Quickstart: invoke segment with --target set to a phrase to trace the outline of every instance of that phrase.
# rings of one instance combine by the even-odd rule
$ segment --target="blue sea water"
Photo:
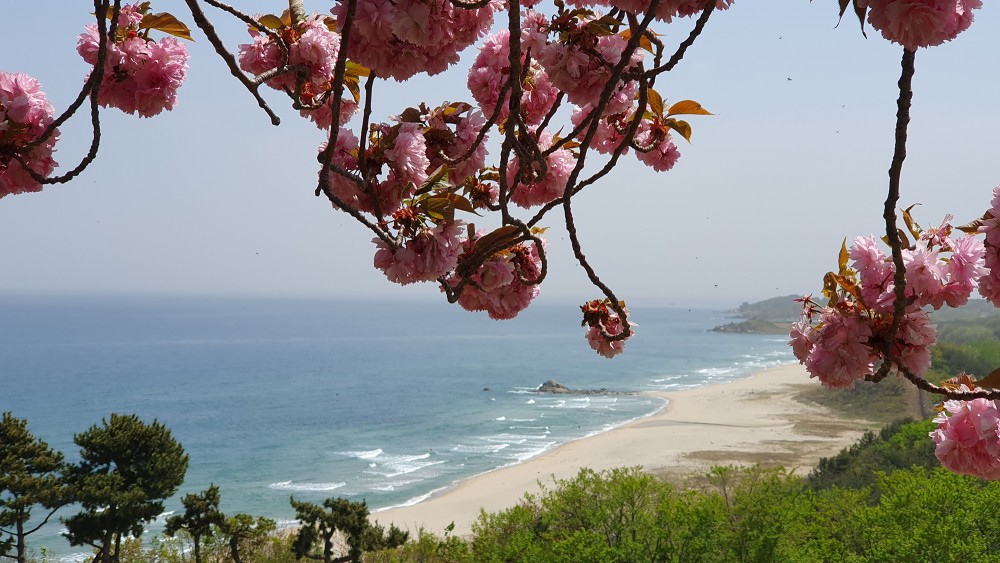
[[[181,492],[167,503],[167,512],[178,510],[182,493],[201,491],[213,482],[221,487],[223,511],[264,515],[286,523],[293,519],[289,496],[318,502],[333,495],[366,500],[373,509],[416,503],[462,479],[527,459],[566,442],[609,429],[662,408],[661,400],[645,396],[543,396],[531,392],[543,381],[554,378],[571,387],[636,391],[681,389],[730,380],[793,359],[781,336],[708,333],[708,329],[731,320],[722,310],[642,308],[634,312],[638,332],[623,355],[610,361],[591,352],[580,329],[578,308],[534,305],[513,321],[497,322],[439,303],[156,297],[22,297],[0,297],[0,410],[28,419],[31,432],[75,460],[74,436],[116,411],[164,423],[190,454],[190,467]],[[49,525],[32,541],[60,557],[80,552],[59,537],[59,523]]]

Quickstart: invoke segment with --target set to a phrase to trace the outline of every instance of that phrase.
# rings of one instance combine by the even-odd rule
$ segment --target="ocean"
[[[20,297],[0,297],[0,410],[28,420],[29,430],[74,461],[78,456],[72,437],[117,411],[164,423],[190,456],[189,472],[179,493],[167,502],[167,513],[178,510],[183,493],[201,491],[213,482],[220,486],[223,512],[263,515],[289,525],[293,517],[288,497],[318,502],[333,495],[366,501],[373,510],[416,503],[460,480],[534,457],[563,443],[605,431],[663,408],[663,401],[643,395],[539,395],[531,391],[550,378],[574,388],[605,388],[623,391],[676,390],[731,380],[793,359],[783,336],[712,333],[709,328],[732,321],[725,310],[644,307],[633,312],[638,331],[623,355],[608,361],[588,348],[576,306],[535,305],[511,321],[497,322],[443,303],[175,297]],[[61,525],[53,521],[30,540],[66,562],[81,552],[59,537]]]

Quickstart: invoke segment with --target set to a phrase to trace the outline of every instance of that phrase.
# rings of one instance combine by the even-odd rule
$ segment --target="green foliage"
[[[365,502],[353,502],[343,498],[334,498],[326,499],[322,506],[312,503],[296,501],[293,497],[290,502],[296,513],[296,517],[302,524],[293,546],[297,558],[308,557],[330,563],[334,562],[334,538],[338,531],[345,536],[349,549],[346,560],[355,563],[360,563],[363,550],[362,544],[368,524],[369,511]],[[318,554],[313,552],[317,543],[322,543],[322,552]]]
[[[935,353],[932,357],[932,372],[939,375],[934,380],[946,379],[962,372],[973,374],[981,379],[996,369],[1000,367],[1000,341],[994,340],[974,340],[962,343],[945,341],[940,343],[933,349]]]
[[[219,509],[220,498],[218,486],[211,484],[209,488],[200,493],[185,495],[181,501],[186,510],[183,514],[169,518],[166,522],[165,533],[169,536],[173,536],[183,529],[192,538],[194,549],[195,563],[202,563],[201,552],[202,539],[213,535],[217,527],[225,523],[225,516]]]
[[[480,559],[474,558],[468,542],[461,538],[453,535],[447,530],[443,538],[420,529],[415,540],[393,547],[365,553],[364,559],[365,563],[480,563]],[[519,561],[530,561],[530,559],[519,559]]]
[[[486,562],[528,561],[551,562],[696,562],[768,560],[763,553],[773,554],[774,535],[779,533],[788,507],[769,498],[765,503],[760,497],[774,494],[788,478],[778,470],[713,469],[711,489],[683,491],[634,467],[600,472],[584,469],[573,479],[556,481],[554,488],[544,490],[540,496],[528,496],[516,506],[496,514],[482,513],[473,527],[474,537],[472,544],[474,560]],[[788,481],[793,490],[801,490],[801,483]],[[758,554],[762,557],[753,560],[748,554]]]
[[[798,549],[801,560],[816,561],[882,562],[889,561],[983,562],[1000,560],[1000,525],[991,514],[1000,494],[1000,485],[954,474],[942,468],[930,469],[915,467],[890,473],[879,473],[873,486],[857,490],[834,488],[819,491],[811,498],[810,519],[801,525],[805,533]],[[882,494],[872,495],[872,489],[878,489]]]
[[[802,510],[806,505],[803,499],[805,488],[801,480],[788,474],[781,468],[767,469],[756,467],[746,468],[724,467],[713,467],[708,476],[711,494],[706,498],[706,502],[722,500],[721,511],[722,520],[716,528],[718,532],[717,547],[721,552],[718,560],[761,563],[789,559],[787,553],[795,544],[789,531],[802,516]]]
[[[224,538],[230,555],[235,563],[250,563],[256,555],[268,545],[270,536],[276,529],[276,521],[263,517],[254,517],[247,514],[241,513],[225,519],[219,530]]]
[[[473,528],[472,560],[479,562],[757,562],[826,562],[999,561],[1000,557],[1000,522],[993,515],[1000,497],[1000,483],[989,483],[943,470],[914,466],[887,472],[877,470],[880,458],[889,466],[900,464],[900,457],[868,455],[874,444],[890,444],[901,449],[927,430],[918,423],[900,423],[878,436],[866,438],[866,447],[853,448],[850,461],[869,467],[876,477],[858,488],[839,487],[834,481],[815,489],[808,481],[778,469],[715,467],[708,475],[704,487],[684,491],[632,468],[601,472],[582,470],[574,479],[560,481],[537,496],[529,496],[510,509],[494,514],[482,513]],[[445,561],[426,546],[417,558],[411,544],[396,552],[410,557],[382,558],[373,561]],[[416,543],[430,544],[422,536]]]
[[[120,560],[119,547],[126,536],[141,536],[145,524],[163,512],[163,501],[174,494],[182,483],[188,466],[188,457],[166,427],[154,420],[151,424],[144,423],[137,416],[112,414],[110,418],[73,437],[80,450],[81,461],[70,469],[69,477],[74,499],[81,507],[81,512],[64,521],[71,545],[90,545],[99,551],[96,560],[102,563],[116,563]]]
[[[917,416],[918,412],[909,412],[911,395],[915,390],[909,383],[897,378],[888,378],[878,383],[859,381],[850,389],[832,390],[817,386],[802,393],[801,398],[827,407],[845,414],[851,417],[883,423],[888,423],[906,416]]]
[[[68,501],[62,473],[65,468],[62,454],[51,449],[46,442],[36,438],[28,431],[26,420],[16,418],[9,412],[4,412],[0,423],[0,556],[7,556],[21,563],[25,563],[27,550],[26,537],[40,529],[48,520],[55,510]],[[37,507],[48,509],[41,522],[32,522],[32,511]],[[15,554],[9,556],[12,549]]]
[[[326,499],[322,506],[312,503],[296,501],[293,497],[290,502],[296,513],[296,517],[302,524],[292,546],[297,559],[304,557],[322,560],[326,562],[343,561],[360,562],[364,551],[391,550],[405,543],[410,535],[392,524],[387,532],[381,525],[368,523],[369,511],[365,501],[355,502],[342,498],[334,498]],[[349,546],[347,555],[339,557],[334,556],[335,541],[339,533]],[[314,553],[317,544],[321,544],[321,553]]]
[[[856,443],[830,458],[823,458],[808,476],[809,486],[815,490],[836,487],[860,489],[875,484],[877,471],[889,472],[914,466],[933,468],[939,465],[934,453],[934,445],[927,435],[935,426],[930,420],[916,421],[904,419],[883,427],[879,434],[868,432]]]
[[[145,544],[142,538],[129,538],[123,542],[120,551],[121,563],[192,563],[188,540],[183,537],[187,532],[179,531],[177,537],[153,536],[149,544]],[[291,548],[291,535],[265,535],[257,546],[240,553],[241,561],[245,563],[291,563],[295,561]],[[234,561],[228,545],[214,537],[206,539],[202,560],[208,563],[230,563]]]

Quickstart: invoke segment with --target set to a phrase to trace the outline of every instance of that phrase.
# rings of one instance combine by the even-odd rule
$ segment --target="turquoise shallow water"
[[[187,298],[0,298],[0,372],[4,386],[0,409],[28,419],[30,430],[73,459],[72,436],[116,411],[165,422],[190,455],[191,465],[181,493],[167,504],[167,511],[177,510],[181,494],[220,485],[224,511],[265,515],[287,523],[292,517],[288,496],[318,501],[333,495],[366,500],[373,509],[413,503],[458,480],[524,460],[571,440],[603,431],[661,408],[661,401],[642,396],[544,396],[530,392],[546,379],[556,379],[571,387],[631,390],[679,389],[730,380],[792,359],[783,337],[710,333],[709,328],[729,321],[724,311],[644,308],[635,312],[638,332],[624,355],[609,362],[588,349],[575,307],[532,307],[515,320],[500,323],[443,304]],[[59,524],[49,525],[35,542],[66,558],[77,550],[58,537]]]

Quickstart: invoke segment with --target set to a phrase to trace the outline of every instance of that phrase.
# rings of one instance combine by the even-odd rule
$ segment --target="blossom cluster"
[[[399,81],[403,81],[422,71],[435,76],[459,60],[459,53],[483,36],[492,25],[494,13],[502,8],[503,2],[493,0],[480,8],[468,9],[457,6],[450,0],[360,0],[356,5],[348,52],[351,59],[371,69],[379,77],[391,77]],[[331,11],[341,27],[347,15],[347,2],[340,2]]]
[[[979,229],[985,236],[985,266],[988,272],[979,279],[979,293],[996,307],[1000,307],[1000,186],[993,189],[993,197],[991,201],[991,206],[985,213]]]
[[[19,73],[0,72],[0,198],[10,195],[41,190],[41,186],[24,167],[41,176],[49,176],[57,163],[51,157],[58,137],[58,130],[49,135],[45,141],[26,153],[23,149],[38,138],[53,121],[53,108],[42,91],[37,80],[30,76]],[[12,156],[18,154],[25,166]]]
[[[291,71],[279,74],[265,82],[269,86],[295,96],[305,108],[300,111],[302,115],[315,122],[319,128],[329,128],[332,123],[331,101],[329,97],[335,75],[335,68],[340,46],[340,35],[330,29],[325,18],[313,14],[300,23],[284,25],[277,31],[265,33],[254,27],[248,29],[253,39],[252,43],[239,45],[239,65],[245,71],[259,75],[279,67],[282,62],[282,49],[279,41],[284,43],[287,50],[286,63],[292,68],[304,69],[304,73]],[[357,102],[352,99],[343,99],[340,106],[339,124],[343,126],[358,110]]]
[[[704,11],[706,2],[699,0],[661,0],[658,5],[655,16],[659,20],[669,22],[675,17],[688,17],[697,15]],[[649,8],[650,4],[649,0],[573,0],[571,4],[577,6],[605,6],[619,9],[634,13],[645,13]],[[717,0],[715,10],[725,10],[732,4],[734,0]]]
[[[989,273],[984,258],[986,251],[982,242],[974,236],[953,236],[949,216],[940,227],[920,231],[914,226],[916,242],[902,252],[906,285],[904,315],[899,321],[895,338],[886,350],[895,312],[895,267],[890,257],[880,249],[874,237],[858,237],[850,248],[843,251],[840,273],[827,273],[824,292],[829,299],[829,305],[822,307],[805,297],[802,318],[792,327],[790,344],[797,359],[825,386],[833,388],[850,388],[857,381],[873,375],[877,366],[887,361],[893,369],[904,368],[917,376],[925,373],[930,366],[930,347],[937,339],[925,308],[956,307],[965,304],[983,276]],[[849,256],[852,268],[845,267]]]
[[[98,97],[99,104],[104,107],[114,107],[130,114],[138,113],[142,117],[152,117],[166,110],[172,110],[177,100],[177,91],[185,79],[188,56],[187,48],[175,37],[167,36],[155,41],[148,38],[148,28],[142,28],[144,12],[140,11],[141,5],[130,4],[121,6],[116,36],[108,38],[106,59]],[[98,62],[99,36],[97,24],[89,24],[78,38],[77,51],[86,62],[96,67]]]
[[[457,273],[448,280],[454,288],[464,281],[466,284],[458,300],[459,305],[469,311],[485,311],[491,319],[500,320],[511,319],[527,307],[539,293],[538,283],[541,279],[541,259],[537,243],[521,243],[506,248],[492,254],[466,279]],[[466,241],[463,247],[463,258],[475,254],[476,244],[482,240],[485,233],[477,232],[474,237]],[[539,241],[544,245],[544,240],[536,235]]]
[[[586,337],[589,344],[597,353],[606,358],[611,359],[624,351],[626,339],[610,340],[605,335],[616,337],[622,334],[624,330],[624,326],[621,316],[611,307],[612,302],[606,299],[589,301],[580,307],[583,314],[582,326],[587,327]],[[629,322],[630,333],[634,334],[635,323]],[[624,303],[620,302],[619,307],[627,313]]]
[[[575,155],[567,148],[558,148],[545,157],[545,168],[544,175],[535,161],[530,161],[530,165],[522,166],[518,156],[512,159],[507,169],[508,184],[513,188],[509,199],[520,207],[527,208],[551,202],[564,194],[571,173],[577,161]],[[554,140],[550,133],[544,131],[536,141],[540,149],[545,150],[552,147]]]
[[[944,402],[942,409],[934,419],[938,427],[929,434],[935,444],[935,455],[944,466],[954,472],[994,480],[1000,479],[1000,406],[996,401],[985,399],[975,399],[968,401],[948,400]],[[959,391],[971,391],[970,386],[960,385]]]
[[[360,141],[350,130],[341,129],[336,140],[332,160],[335,167],[328,176],[332,192],[342,201],[356,210],[384,217],[391,215],[402,207],[404,201],[414,196],[417,189],[437,170],[444,165],[448,171],[448,182],[459,187],[482,170],[488,154],[484,141],[473,147],[485,124],[484,116],[467,103],[446,103],[436,108],[409,108],[396,118],[396,124],[384,123],[372,125],[362,161]],[[366,185],[355,175],[363,170],[370,183]]]
[[[373,239],[377,249],[374,259],[375,267],[383,271],[390,281],[403,285],[424,281],[433,281],[454,269],[458,263],[458,258],[462,250],[463,221],[444,221],[430,228],[424,227],[407,239],[404,245],[394,251],[386,242],[378,238]]]
[[[935,46],[951,40],[970,27],[974,19],[973,10],[982,8],[982,0],[869,0],[868,22],[887,39],[911,50],[923,47]]]

